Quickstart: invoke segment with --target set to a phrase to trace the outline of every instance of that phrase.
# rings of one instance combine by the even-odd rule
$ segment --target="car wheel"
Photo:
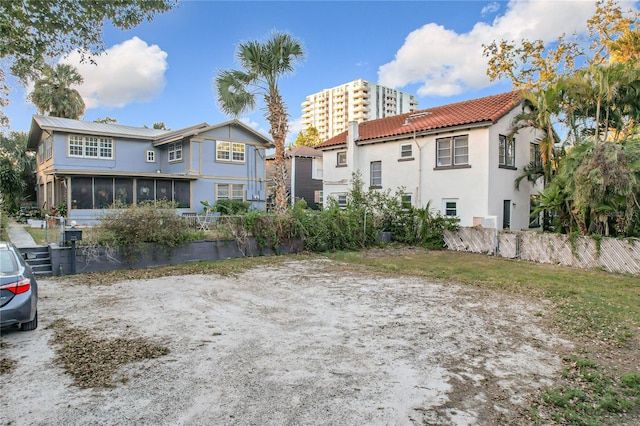
[[[20,330],[24,331],[28,331],[36,329],[38,324],[38,317],[37,310],[35,316],[32,321],[21,324]]]

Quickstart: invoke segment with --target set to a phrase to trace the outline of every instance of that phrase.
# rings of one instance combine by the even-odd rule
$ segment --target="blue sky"
[[[596,2],[583,0],[570,1],[521,0],[517,1],[222,1],[183,1],[179,6],[128,32],[105,27],[104,38],[108,53],[96,59],[98,65],[79,65],[76,54],[62,60],[77,66],[85,81],[79,89],[88,107],[83,119],[88,121],[109,116],[124,125],[152,126],[154,122],[164,122],[173,130],[204,122],[215,124],[229,120],[218,108],[212,84],[218,70],[238,67],[235,58],[236,46],[242,41],[266,39],[274,30],[289,32],[303,43],[307,57],[297,66],[294,74],[281,79],[280,88],[291,118],[289,140],[294,140],[300,128],[301,104],[307,95],[360,78],[408,92],[416,96],[420,109],[511,90],[509,82],[490,83],[486,75],[486,58],[482,58],[482,45],[503,38],[511,40],[540,39],[550,43],[563,33],[585,33],[587,19],[593,15]],[[28,131],[35,108],[24,101],[27,90],[13,84],[10,106],[5,109],[12,130]],[[260,103],[255,111],[239,118],[267,136],[268,129]],[[638,2],[625,2],[623,7],[638,6]]]

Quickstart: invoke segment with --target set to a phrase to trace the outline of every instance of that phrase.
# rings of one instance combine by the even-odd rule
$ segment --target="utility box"
[[[65,242],[74,241],[81,241],[82,239],[82,230],[74,229],[69,229],[64,231],[64,236]]]

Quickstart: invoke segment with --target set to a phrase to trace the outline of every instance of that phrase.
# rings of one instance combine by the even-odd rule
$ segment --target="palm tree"
[[[266,106],[265,117],[270,124],[270,132],[275,144],[275,170],[274,181],[276,188],[275,208],[277,212],[281,213],[287,210],[286,177],[286,171],[284,159],[285,141],[288,130],[288,116],[285,105],[278,87],[278,81],[280,77],[293,72],[295,63],[305,57],[301,42],[286,33],[274,32],[266,42],[252,41],[242,43],[237,47],[236,56],[243,70],[220,70],[215,79],[215,87],[219,104],[224,113],[235,116],[253,110],[256,105],[256,95],[262,95]]]
[[[54,67],[47,65],[42,69],[42,78],[36,81],[34,89],[30,96],[31,100],[38,109],[40,114],[47,114],[54,117],[61,117],[75,119],[79,119],[84,114],[85,108],[85,104],[81,96],[77,90],[71,88],[71,85],[83,84],[83,78],[72,65],[65,64],[58,64]]]
[[[553,125],[553,117],[559,114],[562,95],[562,89],[560,85],[553,85],[545,89],[537,91],[521,91],[520,95],[524,100],[526,107],[513,119],[511,135],[515,135],[521,129],[529,128],[537,131],[544,179],[545,188],[551,180],[553,172],[557,167],[557,162],[558,158],[557,154],[560,138],[556,132]]]

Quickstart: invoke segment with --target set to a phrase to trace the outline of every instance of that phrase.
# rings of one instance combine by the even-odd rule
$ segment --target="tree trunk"
[[[288,209],[286,183],[285,146],[285,141],[288,128],[286,109],[279,93],[275,93],[270,96],[265,96],[265,101],[268,106],[269,115],[268,118],[271,128],[270,132],[275,144],[275,159],[274,163],[275,169],[274,177],[275,191],[275,210],[277,214],[285,213]]]

